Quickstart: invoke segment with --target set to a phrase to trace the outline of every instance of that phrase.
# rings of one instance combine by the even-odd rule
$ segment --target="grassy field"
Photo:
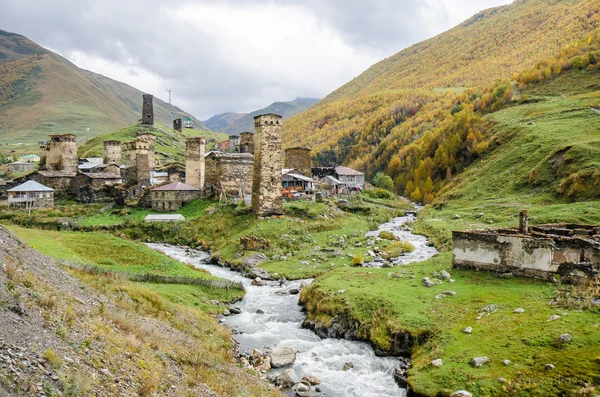
[[[413,389],[426,395],[434,395],[438,391],[449,394],[459,389],[466,389],[478,396],[532,395],[550,396],[574,390],[576,385],[599,382],[600,352],[598,345],[600,338],[600,310],[567,309],[551,304],[557,294],[557,287],[548,283],[527,279],[502,279],[485,272],[459,271],[451,269],[451,255],[446,253],[425,262],[394,269],[369,269],[357,268],[337,270],[321,276],[304,295],[317,297],[313,303],[308,296],[309,305],[321,305],[319,321],[327,321],[322,311],[329,310],[331,315],[347,311],[369,331],[364,336],[385,349],[392,332],[408,331],[415,336],[427,331],[432,335],[428,342],[414,349],[410,382]],[[423,286],[422,278],[445,269],[451,273],[455,283],[446,283],[429,288]],[[471,358],[485,356],[492,362],[478,369],[468,365]],[[555,340],[565,332],[573,336],[573,342],[564,346]],[[449,289],[457,294],[440,300],[434,297]],[[442,359],[444,364],[441,368],[431,367],[431,360]],[[344,294],[329,294],[323,299],[321,292],[331,292],[345,289]],[[389,277],[389,271],[404,273],[403,278]],[[554,364],[557,370],[550,372],[545,370],[545,364]],[[489,305],[495,305],[495,311],[488,315],[484,308]],[[468,326],[473,327],[473,334],[467,334],[462,331]],[[558,321],[547,321],[553,315],[561,315]],[[512,313],[517,308],[526,309],[524,314]],[[497,378],[505,378],[509,383],[501,384]],[[565,379],[564,384],[554,384],[560,378]],[[507,359],[512,362],[508,367],[502,363]]]

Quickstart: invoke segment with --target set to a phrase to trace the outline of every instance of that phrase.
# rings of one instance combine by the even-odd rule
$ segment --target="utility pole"
[[[171,100],[171,89],[170,89],[165,90],[169,93],[169,124],[168,128],[173,128],[172,118],[173,116]]]

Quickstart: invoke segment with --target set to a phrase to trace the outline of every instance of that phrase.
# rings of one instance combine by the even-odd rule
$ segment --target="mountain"
[[[267,113],[273,113],[281,115],[285,119],[303,112],[319,101],[318,99],[310,98],[297,98],[292,101],[286,102],[275,102],[265,108],[254,111],[250,113],[225,113],[214,116],[202,122],[212,130],[225,132],[229,135],[233,135],[248,131],[254,131],[254,127],[253,118],[257,115]]]
[[[224,131],[231,125],[237,121],[241,118],[247,115],[247,113],[238,113],[228,112],[226,113],[218,114],[202,122],[209,128],[214,131]]]
[[[45,49],[23,36],[0,30],[0,135],[3,141],[16,142],[35,142],[45,139],[48,134],[74,132],[80,137],[89,138],[137,123],[141,116],[142,92],[128,85],[89,71],[81,69],[57,54]],[[169,125],[168,113],[169,104],[155,97],[154,101],[155,119],[156,124]],[[174,117],[190,117],[197,129],[208,129],[204,125],[188,113],[173,105]]]
[[[386,172],[394,181],[396,190],[418,201],[430,202],[452,178],[497,145],[490,114],[520,99],[519,85],[528,83],[529,77],[517,74],[529,70],[534,80],[544,77],[559,76],[561,72],[581,67],[583,57],[595,64],[595,39],[590,36],[600,25],[600,3],[596,0],[519,0],[509,5],[483,11],[449,31],[406,49],[380,62],[332,93],[305,112],[284,121],[284,146],[306,146],[312,149],[315,162],[320,165],[343,164],[365,171],[370,178],[378,172]],[[595,74],[590,72],[590,78],[595,79]],[[553,56],[558,58],[542,61]]]

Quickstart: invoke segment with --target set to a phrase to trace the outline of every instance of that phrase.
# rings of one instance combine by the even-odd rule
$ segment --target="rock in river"
[[[271,361],[271,365],[274,369],[295,363],[297,350],[292,348],[286,347],[277,347],[272,349],[270,353]]]
[[[282,374],[278,376],[276,380],[276,384],[284,388],[288,388],[294,386],[298,381],[297,375],[293,369],[286,369]]]

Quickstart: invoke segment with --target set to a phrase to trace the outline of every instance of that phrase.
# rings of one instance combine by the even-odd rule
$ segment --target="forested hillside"
[[[341,163],[366,171],[369,177],[382,170],[394,180],[397,191],[421,202],[430,203],[442,187],[481,155],[503,143],[493,139],[494,122],[487,115],[506,106],[542,99],[520,95],[522,89],[540,80],[554,78],[574,70],[586,70],[590,82],[597,81],[598,35],[592,32],[600,26],[598,10],[600,3],[586,0],[560,1],[528,0],[482,12],[459,26],[437,37],[414,46],[376,65],[304,113],[284,122],[284,141],[287,146],[306,145],[312,148],[317,164]],[[585,89],[574,86],[576,91]]]
[[[39,46],[21,35],[0,30],[0,134],[3,142],[36,142],[46,138],[48,134],[74,132],[80,137],[87,138],[134,124],[141,118],[142,92],[128,85],[79,68],[63,58]],[[165,125],[169,123],[168,104],[155,97],[154,104],[156,122]],[[173,111],[176,117],[191,117],[197,129],[207,129],[199,121],[184,111],[174,106]]]

